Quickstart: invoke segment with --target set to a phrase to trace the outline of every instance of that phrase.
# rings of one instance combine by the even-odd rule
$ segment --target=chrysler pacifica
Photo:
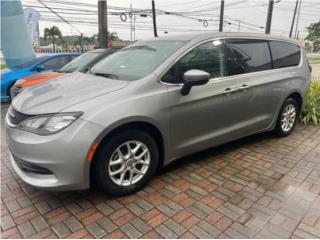
[[[159,168],[180,157],[256,133],[273,130],[279,137],[285,137],[292,132],[300,112],[305,103],[310,83],[310,73],[306,56],[298,42],[291,39],[259,34],[229,33],[206,33],[156,38],[138,42],[117,52],[94,65],[88,73],[74,73],[58,78],[22,92],[14,99],[6,117],[8,141],[11,152],[11,159],[14,170],[26,183],[40,188],[64,190],[89,188],[91,181],[96,183],[106,194],[117,196],[133,193],[143,187]]]

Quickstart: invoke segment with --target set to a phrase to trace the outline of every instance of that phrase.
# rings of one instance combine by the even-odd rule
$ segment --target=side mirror
[[[181,90],[181,93],[183,96],[188,95],[191,90],[192,87],[195,86],[204,85],[208,83],[210,78],[211,78],[210,74],[204,71],[200,70],[190,70],[184,73],[184,84]]]
[[[35,68],[36,71],[40,72],[44,70],[44,66],[41,64],[42,65],[37,65]]]

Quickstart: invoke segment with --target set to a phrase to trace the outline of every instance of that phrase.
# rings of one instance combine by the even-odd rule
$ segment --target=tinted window
[[[227,41],[225,52],[226,52],[226,70],[227,76],[260,71],[268,70],[272,69],[271,57],[267,41],[261,40],[234,39]]]
[[[102,53],[92,52],[87,52],[89,53],[85,53],[80,56],[76,58],[72,61],[70,62],[62,68],[60,70],[61,72],[65,72],[70,73],[76,71],[78,71],[100,55]]]
[[[301,56],[300,47],[294,44],[284,42],[276,41],[270,41],[270,46],[272,54],[273,60],[274,68],[281,68],[286,67],[295,66],[299,65]]]
[[[15,69],[19,69],[32,66],[33,65],[37,63],[38,62],[42,61],[45,57],[37,57],[28,62],[15,67]]]
[[[71,61],[78,57],[78,55],[71,55],[70,57],[70,61]]]
[[[219,77],[224,76],[224,70],[223,68],[224,64],[223,41],[211,41],[198,46],[193,49],[179,60],[168,72],[164,77],[162,81],[170,83],[183,83],[183,76],[186,71],[193,69],[202,70],[208,72],[213,77]]]
[[[69,56],[58,56],[60,57],[55,57],[48,60],[44,62],[43,62],[42,66],[43,65],[45,70],[59,69],[68,63],[70,60]]]

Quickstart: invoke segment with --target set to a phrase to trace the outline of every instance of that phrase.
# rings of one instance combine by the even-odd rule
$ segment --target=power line
[[[241,20],[242,22],[242,27],[249,30],[260,31],[263,27],[258,25],[247,22],[243,20]],[[226,16],[226,19],[228,19],[224,21],[225,23],[230,25],[231,24],[237,24],[234,22],[238,22],[238,19],[233,18],[228,16]],[[211,19],[207,21],[212,21],[217,22],[220,20],[216,19]],[[66,18],[64,19],[68,21],[69,22],[70,22],[74,19]],[[90,21],[90,19],[86,18],[81,19],[84,21]],[[190,19],[197,19],[195,20],[199,21],[199,19],[193,18]],[[43,21],[44,19],[43,17],[47,17],[46,16],[42,16],[42,17]],[[77,18],[78,20],[80,19],[78,18]]]
[[[188,31],[197,32],[207,32],[208,30],[190,29],[175,28],[167,27],[158,27],[159,30],[169,30],[175,32],[190,32]],[[80,23],[86,25],[93,25],[95,26],[99,23],[95,22],[91,22],[78,20],[70,21],[70,22],[75,23]],[[130,26],[126,26],[122,24],[108,24],[111,26],[116,27],[122,29],[130,29]],[[144,26],[136,26],[137,29],[142,30],[151,30],[154,28],[150,25],[151,26],[147,26],[143,25]],[[58,22],[57,21],[56,19],[52,19],[48,18],[49,19],[44,19],[44,21],[54,22]],[[57,20],[59,21],[61,21],[62,20]]]
[[[40,0],[37,0],[37,1],[48,9],[53,13],[56,15],[62,20],[70,26],[76,30],[81,34],[83,33],[75,27],[66,20],[61,16],[45,4]]]
[[[75,18],[71,19],[69,17],[68,21],[74,23],[81,23],[85,24],[88,23],[92,25],[93,24],[97,24],[97,21],[92,19],[91,18],[91,22],[90,19],[78,19],[80,18],[74,19]],[[243,21],[242,26],[242,28],[255,31],[262,31],[262,28],[264,28],[260,26],[256,26],[256,28],[251,27],[247,26],[245,21]],[[238,20],[236,19],[231,18],[227,16],[225,17],[230,20],[224,22],[228,25],[234,25],[234,26],[238,24]],[[55,18],[53,18],[49,16],[43,16],[42,20],[46,20],[48,19],[56,21]],[[164,29],[172,28],[165,25],[157,25]],[[122,23],[118,24],[114,23],[110,25],[117,26],[126,26]],[[200,29],[191,29],[189,30],[195,31],[200,31]],[[141,22],[145,25],[148,23],[145,22]],[[279,32],[284,32],[281,30],[276,30]],[[176,28],[174,29],[182,30],[184,29],[181,29]],[[149,25],[150,23],[150,27],[152,26],[150,21]],[[185,29],[185,31],[186,31],[190,29]],[[136,23],[139,24],[139,23],[140,22]]]
[[[23,5],[42,9],[45,8],[49,9],[52,13],[58,16],[59,22],[64,22],[69,24],[86,25],[88,24],[93,26],[97,24],[92,17],[97,16],[97,4],[83,3],[61,0],[35,0],[43,4],[43,2],[50,2],[50,6],[51,10],[47,7],[31,5]],[[168,15],[194,20],[203,24],[205,22],[217,22],[218,14],[213,14],[211,9],[207,8],[198,9],[192,8],[192,11],[168,11],[160,9],[156,9],[156,15]],[[108,9],[113,9],[107,14],[117,16],[124,14],[128,15],[130,13],[130,9],[125,7],[108,6]],[[206,31],[208,30],[194,29],[186,26],[182,29],[164,25],[158,25],[160,30],[165,30],[181,32],[196,31]],[[241,26],[243,29],[247,29],[251,31],[262,31],[262,26],[246,21],[241,20]],[[228,9],[256,8],[258,11],[260,7],[266,6],[266,4],[248,4],[245,6],[235,6],[231,4],[224,6]],[[231,17],[225,16],[224,24],[229,28],[234,29],[234,26],[238,25],[239,19]],[[138,15],[143,14],[148,17],[151,16],[151,9],[134,8],[132,12],[133,15]],[[112,24],[110,26],[125,29],[131,29],[123,23],[118,24]],[[144,27],[138,25],[136,29],[145,30],[152,29],[152,25]],[[75,18],[77,19],[68,18],[68,14],[71,17],[78,14],[84,17],[86,16],[89,18]],[[48,21],[53,21],[57,22],[57,20],[50,19],[46,19],[45,16],[41,16],[41,20]],[[273,29],[274,32],[284,33],[289,31],[283,30]],[[218,26],[214,24],[207,26],[207,29],[211,28]],[[219,0],[210,0],[216,2],[210,4],[216,4]],[[280,8],[281,11],[292,11],[290,10],[285,10]],[[43,10],[39,10],[45,13],[50,13]],[[290,2],[283,1],[286,5]],[[81,32],[73,26],[71,26],[79,32]],[[147,23],[151,24],[151,20]],[[198,3],[203,0],[199,0]],[[247,0],[243,0],[242,3]],[[60,21],[64,19],[66,21]],[[194,24],[196,28],[198,27]]]

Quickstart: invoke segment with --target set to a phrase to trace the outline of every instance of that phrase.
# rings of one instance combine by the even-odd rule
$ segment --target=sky
[[[199,31],[218,30],[220,6],[220,0],[155,0],[156,8],[164,11],[178,13],[185,16],[193,17],[189,18],[170,14],[158,14],[157,18],[158,32],[159,36]],[[72,26],[55,20],[57,17],[46,9],[36,8],[41,11],[40,30],[40,35],[43,35],[43,29],[54,25],[59,27],[63,35],[77,35],[79,31],[88,37],[98,32],[97,17],[96,13],[97,9],[98,0],[47,0],[43,1],[50,7],[55,8],[68,8],[72,10],[62,10],[56,9],[65,19],[73,21]],[[267,14],[269,0],[225,0],[225,15],[226,25],[223,31],[260,32],[264,32]],[[282,0],[274,5],[271,33],[277,35],[288,36],[290,29],[296,0]],[[299,33],[299,37],[304,37],[308,34],[305,29],[309,24],[320,21],[320,0],[302,0],[298,29]],[[109,32],[117,32],[120,38],[127,40],[131,40],[130,19],[127,14],[127,20],[122,22],[119,15],[108,15]],[[118,7],[130,8],[131,3],[134,10],[151,9],[151,0],[108,0],[109,11],[121,13],[123,10],[118,11],[114,10]],[[135,15],[136,23],[135,39],[137,40],[147,38],[153,36],[152,24],[152,20],[151,16],[141,17],[140,13]],[[41,6],[37,0],[22,0],[23,6]],[[209,23],[207,27],[203,26],[205,22]]]

